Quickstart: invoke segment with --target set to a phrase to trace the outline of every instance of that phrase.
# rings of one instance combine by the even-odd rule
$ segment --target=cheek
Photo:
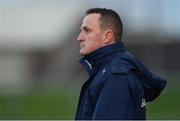
[[[102,40],[102,36],[101,35],[97,33],[98,34],[94,34],[92,35],[87,37],[88,43],[95,44],[96,45],[100,44]]]
[[[86,46],[80,49],[80,53],[81,55],[85,55],[90,53],[102,47],[103,47],[103,43],[101,34],[97,33],[95,33],[97,34],[94,33],[90,34],[86,36],[85,37],[84,41],[81,42],[83,46],[84,45]]]
[[[97,36],[94,36],[90,38],[89,37],[87,42],[86,40],[86,44],[88,47],[88,49],[93,50],[100,48],[102,45],[102,41],[100,36],[99,35],[95,35]]]

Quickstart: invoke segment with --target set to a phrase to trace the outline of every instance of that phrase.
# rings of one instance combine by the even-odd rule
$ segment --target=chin
[[[88,53],[81,50],[80,49],[79,54],[82,56],[84,56],[88,54]]]
[[[85,53],[80,52],[78,53],[82,56],[88,55]]]

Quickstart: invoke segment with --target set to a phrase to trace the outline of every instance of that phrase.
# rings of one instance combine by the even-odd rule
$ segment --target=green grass
[[[180,89],[174,90],[175,89],[164,90],[162,94],[162,95],[159,96],[156,100],[151,103],[148,104],[147,115],[149,120],[150,119],[170,119],[168,120],[176,119],[180,119]]]
[[[78,92],[71,92],[67,90],[61,90],[61,91],[57,93],[39,92],[33,92],[25,95],[11,96],[0,96],[0,119],[74,119],[77,102]]]
[[[1,95],[0,98],[0,119],[74,119],[77,103],[79,92],[79,90],[69,89],[62,89],[55,93],[49,93],[45,91],[36,91],[28,93],[25,95],[13,95],[15,96]],[[161,95],[154,101],[152,103],[148,103],[147,110],[147,115],[148,119],[180,119],[180,89],[174,90],[168,89],[164,91],[163,91],[162,95]]]

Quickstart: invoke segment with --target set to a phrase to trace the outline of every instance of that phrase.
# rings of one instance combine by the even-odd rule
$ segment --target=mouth
[[[85,45],[80,45],[80,49],[81,48],[85,47]]]

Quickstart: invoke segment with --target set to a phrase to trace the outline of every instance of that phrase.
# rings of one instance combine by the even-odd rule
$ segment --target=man
[[[120,18],[118,14],[114,11],[110,9],[100,8],[94,8],[88,10],[84,19],[83,20],[80,33],[77,40],[80,46],[80,55],[85,56],[79,61],[85,68],[89,74],[89,78],[84,84],[81,90],[76,116],[76,120],[94,120],[99,119],[106,120],[106,119],[110,120],[117,119],[115,120],[134,119],[146,119],[146,112],[145,108],[146,102],[154,100],[160,93],[165,86],[166,85],[166,81],[158,76],[153,74],[137,59],[125,50],[122,42],[121,41],[123,26]]]

